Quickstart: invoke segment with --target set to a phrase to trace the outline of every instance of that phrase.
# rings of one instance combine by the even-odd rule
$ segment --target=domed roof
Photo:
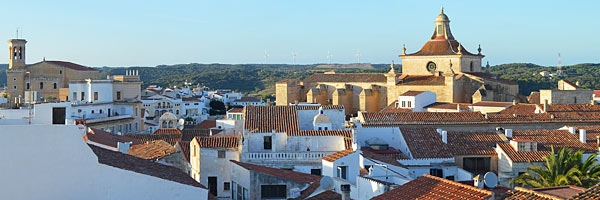
[[[443,11],[443,6],[441,9],[441,12],[437,17],[435,21],[437,22],[440,21],[448,21],[448,22],[450,21],[447,15],[445,15]]]
[[[167,112],[165,113],[158,119],[164,121],[173,120],[177,120],[177,118],[174,114],[170,112]]]
[[[313,120],[313,123],[331,123],[331,120],[328,116],[323,113],[323,109],[322,106],[319,110],[319,114],[316,115]]]

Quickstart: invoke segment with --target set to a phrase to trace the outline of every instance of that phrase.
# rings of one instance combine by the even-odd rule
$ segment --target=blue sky
[[[380,63],[401,62],[397,55],[401,53],[402,44],[406,44],[407,52],[417,51],[431,36],[434,26],[433,22],[443,6],[450,19],[453,34],[469,51],[475,52],[480,43],[486,60],[493,64],[517,62],[530,62],[543,65],[556,65],[558,52],[562,54],[563,65],[589,62],[600,63],[600,24],[598,16],[600,1],[496,1],[400,1],[396,0],[358,1],[347,0],[343,1],[304,0],[300,1],[136,1],[36,1],[22,0],[8,5],[0,13],[1,20],[0,37],[7,39],[14,38],[16,28],[21,27],[22,38],[28,39],[27,62],[32,63],[45,59],[70,61],[89,66],[149,66],[195,62],[200,63],[263,63],[265,50],[269,53],[268,63],[292,63],[292,52],[296,52],[298,63],[326,63],[328,50],[332,53],[332,63],[356,63],[356,52],[360,49],[362,62]],[[8,63],[8,56],[0,56],[0,63]]]

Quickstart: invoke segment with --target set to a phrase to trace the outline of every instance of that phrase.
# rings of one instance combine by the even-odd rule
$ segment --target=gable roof
[[[195,126],[194,129],[207,129],[216,127],[216,120],[210,120],[206,119],[208,120],[204,120]]]
[[[120,142],[124,143],[125,142],[132,142],[131,146],[132,145],[133,145],[141,144],[141,142],[134,138],[129,137],[120,135],[112,134],[103,130],[94,128],[90,128],[90,129],[91,130],[86,133],[86,138],[90,141],[100,144],[116,148],[118,147],[118,143]]]
[[[209,129],[199,129],[185,128],[180,132],[182,132],[182,136],[181,140],[184,141],[191,141],[193,138],[198,137],[206,137],[210,136],[211,130]]]
[[[214,136],[204,137],[195,137],[196,140],[200,148],[237,148],[240,142],[241,136],[239,135],[212,135]]]
[[[497,133],[493,131],[448,131],[447,133],[448,145],[447,143],[448,148],[454,156],[461,155],[491,155],[496,156],[497,154],[494,149],[497,143],[503,143],[504,139]]]
[[[277,132],[284,132],[288,134],[296,133],[299,129],[299,123],[297,117],[297,113],[296,106],[246,106],[245,111],[245,116],[244,129],[250,133],[259,132],[272,132],[273,130]]]
[[[354,150],[345,150],[337,152],[330,154],[320,159],[327,161],[332,162],[334,162],[336,160],[351,154],[355,152]]]
[[[180,130],[176,128],[166,129],[162,129],[160,128],[156,130],[151,134],[181,134],[181,130]]]
[[[151,142],[132,146],[127,152],[127,154],[141,158],[151,160],[158,160],[164,157],[172,154],[177,152],[176,148],[168,143],[164,141],[160,140],[156,140]]]
[[[246,163],[241,162],[233,160],[230,160],[231,162],[244,168],[248,170],[269,175],[275,176],[291,180],[296,182],[309,184],[320,180],[321,176],[310,174],[303,173],[290,170],[286,170],[273,168],[257,165]]]
[[[424,175],[407,183],[373,198],[375,200],[402,199],[458,199],[481,200],[487,199],[493,196],[493,192],[482,189],[441,178],[425,174]]]
[[[540,92],[531,92],[529,96],[527,96],[527,99],[528,103],[533,104],[541,104],[540,99]]]
[[[424,158],[449,158],[453,157],[450,150],[446,144],[442,142],[442,138],[440,134],[433,128],[411,128],[401,127],[400,130],[413,158],[417,159]]]
[[[540,151],[550,151],[552,145],[555,149],[559,149],[564,147],[576,150],[583,150],[587,152],[597,152],[597,147],[590,148],[583,143],[579,142],[579,134],[573,134],[566,130],[515,130],[511,139],[516,140],[529,140],[537,142],[537,149]]]
[[[497,143],[497,147],[503,151],[512,162],[543,162],[545,161],[544,157],[549,155],[552,153],[549,151],[519,151],[521,152],[516,151],[512,145],[508,143]]]
[[[163,179],[200,188],[206,188],[197,182],[188,175],[177,168],[161,164],[148,160],[125,154],[118,152],[108,150],[98,147],[92,145],[88,145],[96,155],[99,163],[110,166],[122,169]]]
[[[439,109],[457,110],[457,106],[460,106],[460,109],[463,110],[467,110],[470,104],[464,103],[457,103],[439,102],[435,102],[424,107],[424,108]]]
[[[410,108],[400,108],[396,107],[396,102],[397,104],[398,100],[396,100],[381,110],[377,112],[410,112],[413,110]]]
[[[588,200],[592,199],[596,200],[600,199],[600,183],[586,190],[585,192],[577,194],[577,195],[570,199],[575,200]]]
[[[445,77],[441,76],[427,75],[415,75],[401,74],[398,78],[398,82],[395,84],[400,85],[445,85]]]
[[[176,145],[176,149],[179,151],[181,151],[184,157],[189,164],[190,160],[190,142],[188,141],[178,141]]]
[[[530,114],[535,113],[539,106],[535,104],[528,104],[521,103],[514,105],[507,108],[499,112],[501,114]]]
[[[73,63],[64,61],[43,61],[39,63],[41,63],[45,62],[71,69],[79,71],[99,71],[93,68],[89,67],[88,67]],[[34,63],[33,65],[35,65]]]
[[[420,94],[426,92],[424,91],[416,91],[411,90],[407,91],[403,93],[400,95],[398,96],[416,96]]]

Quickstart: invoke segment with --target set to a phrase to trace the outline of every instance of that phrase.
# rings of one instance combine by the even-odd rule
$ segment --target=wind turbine
[[[360,49],[358,49],[357,52],[356,56],[357,58],[357,63],[360,64],[360,55],[361,57]]]
[[[328,53],[327,57],[329,61],[329,64],[331,64],[332,55],[330,51],[328,51]]]
[[[296,63],[296,52],[293,51],[292,53],[293,61],[294,66]]]
[[[264,52],[264,56],[265,62],[263,63],[267,64],[268,62],[269,53],[268,55],[266,48]]]

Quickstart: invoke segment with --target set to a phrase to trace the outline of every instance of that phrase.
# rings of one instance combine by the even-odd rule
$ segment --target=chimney
[[[457,112],[461,112],[460,108],[460,104],[457,104]]]
[[[544,102],[543,107],[543,111],[545,114],[548,110],[548,99],[545,99]]]
[[[512,137],[513,131],[512,129],[505,129],[505,137],[509,138]]]
[[[446,144],[448,143],[447,140],[447,132],[446,130],[442,130],[441,133],[442,138],[442,142]]]
[[[513,101],[513,105],[516,105],[518,103],[516,97]]]
[[[588,132],[584,129],[580,129],[579,132],[579,139],[581,143],[586,143],[586,138],[587,134],[585,133]]]
[[[350,185],[348,184],[344,184],[340,186],[340,188],[342,192],[342,200],[351,200],[350,195]]]
[[[473,179],[475,188],[476,187],[482,189],[484,188],[484,184],[482,179],[481,179],[480,175],[475,176]]]
[[[576,127],[568,127],[568,131],[572,134],[576,134]]]

